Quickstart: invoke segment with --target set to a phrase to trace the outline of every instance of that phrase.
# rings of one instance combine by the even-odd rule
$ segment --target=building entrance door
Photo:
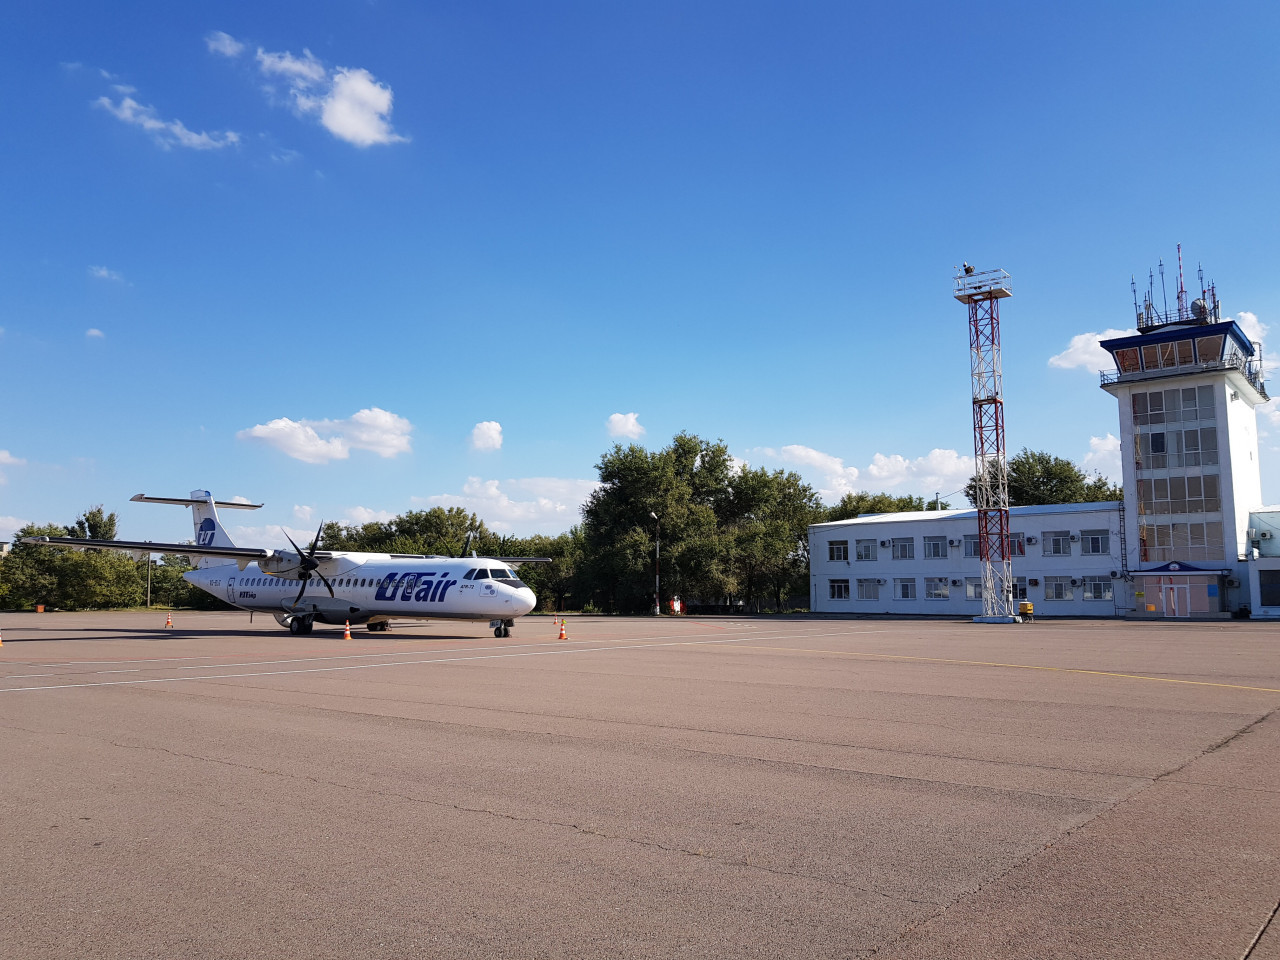
[[[1190,588],[1186,585],[1164,585],[1162,589],[1164,617],[1190,617]]]

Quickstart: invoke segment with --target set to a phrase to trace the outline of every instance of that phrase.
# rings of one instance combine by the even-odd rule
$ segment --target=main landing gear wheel
[[[289,627],[291,634],[295,635],[310,634],[313,628],[313,622],[307,618],[299,617],[293,617],[289,623]]]
[[[510,637],[510,628],[505,626],[500,626],[494,629],[494,633],[495,637],[501,639]]]
[[[370,622],[367,626],[368,631],[373,632],[385,632],[389,630],[389,622],[385,621],[380,621],[378,622]]]

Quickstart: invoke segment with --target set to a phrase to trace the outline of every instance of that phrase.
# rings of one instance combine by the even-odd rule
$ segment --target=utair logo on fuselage
[[[437,581],[435,571],[407,572],[402,575],[395,572],[389,573],[379,583],[374,601],[403,602],[442,602],[451,587],[457,584],[458,580],[446,579],[448,573],[442,573]]]

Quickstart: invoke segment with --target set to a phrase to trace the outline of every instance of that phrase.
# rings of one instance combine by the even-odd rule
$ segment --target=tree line
[[[0,607],[11,609],[34,609],[37,605],[66,610],[105,609],[140,606],[148,601],[148,588],[153,605],[209,609],[226,606],[182,579],[182,573],[194,568],[188,556],[163,555],[158,563],[112,550],[65,550],[21,544],[23,537],[72,537],[108,540],[117,539],[117,514],[97,505],[86,510],[71,524],[28,524],[16,532],[14,548],[0,560]]]
[[[725,444],[682,432],[660,450],[616,444],[595,464],[600,484],[584,504],[581,522],[560,535],[506,536],[492,531],[475,513],[456,507],[411,511],[386,521],[351,525],[328,522],[321,527],[319,549],[388,553],[550,558],[550,563],[522,565],[517,573],[538,595],[540,610],[636,613],[653,610],[657,576],[664,612],[675,596],[693,610],[779,611],[808,606],[808,526],[867,514],[951,508],[949,502],[884,493],[850,492],[830,507],[795,472],[742,466],[732,459]],[[140,605],[145,593],[147,563],[113,551],[64,551],[18,544],[0,563],[0,606],[19,610],[40,603],[68,610]],[[1099,475],[1087,475],[1068,460],[1024,449],[1007,465],[1011,505],[1117,500],[1121,491]],[[192,566],[186,556],[166,556],[150,570],[155,602],[212,607],[221,603],[180,578]],[[16,537],[47,535],[115,539],[117,517],[97,505],[68,525],[28,525]],[[973,503],[973,480],[964,491]]]

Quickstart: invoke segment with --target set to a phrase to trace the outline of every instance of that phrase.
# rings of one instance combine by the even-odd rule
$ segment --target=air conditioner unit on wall
[[[879,585],[884,585],[887,581],[883,578],[878,578],[875,582]]]
[[[960,586],[963,582],[959,579],[951,579],[951,586]]]
[[[1025,542],[1029,544],[1036,544],[1038,541],[1038,537],[1034,536],[1027,536]]]
[[[1258,539],[1263,540],[1267,540],[1272,539],[1273,535],[1272,531],[1263,530],[1258,533]]]
[[[886,547],[890,546],[890,541],[886,539],[880,541],[880,547]]]
[[[1241,580],[1234,578],[1229,578],[1226,582],[1227,586],[1231,588],[1237,588],[1241,586]]]
[[[1071,542],[1077,542],[1079,539],[1078,535],[1072,534],[1069,538]]]
[[[1120,573],[1116,570],[1113,570],[1109,572],[1112,579],[1120,578]]]
[[[949,545],[953,547],[960,546],[962,542],[961,540],[953,539],[948,541]]]
[[[1030,586],[1038,586],[1040,582],[1038,578],[1031,578],[1027,581]]]

